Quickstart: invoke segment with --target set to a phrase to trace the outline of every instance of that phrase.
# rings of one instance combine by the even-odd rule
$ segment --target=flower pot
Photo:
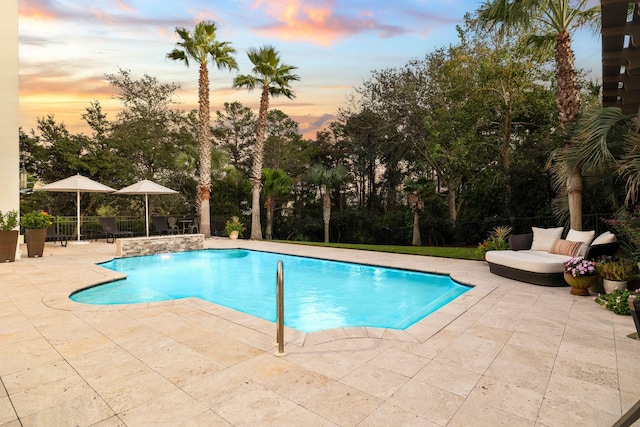
[[[232,239],[238,239],[239,236],[239,232],[236,230],[234,230],[229,233],[229,238]]]
[[[17,249],[18,240],[19,234],[18,230],[10,230],[6,231],[0,231],[0,262],[14,262]]]
[[[45,241],[46,237],[47,229],[29,229],[25,230],[25,234],[27,246],[28,257],[42,257],[43,255]]]
[[[570,293],[574,295],[583,296],[590,296],[588,288],[596,283],[598,277],[594,276],[587,276],[575,277],[569,274],[564,273],[564,279],[571,287]]]
[[[626,289],[627,285],[627,281],[617,281],[605,279],[603,279],[603,286],[606,293],[609,293],[617,289],[621,291]]]
[[[638,316],[640,315],[640,298],[629,298],[628,302],[631,310],[631,314],[633,318],[637,332],[637,338],[640,338],[640,320]]]
[[[597,277],[597,279],[594,284],[588,289],[592,292],[598,294],[604,294],[605,292],[603,285],[602,278],[599,276],[595,276]]]

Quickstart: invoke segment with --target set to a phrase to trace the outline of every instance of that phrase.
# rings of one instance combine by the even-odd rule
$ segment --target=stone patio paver
[[[244,248],[450,274],[455,280],[475,286],[471,291],[404,331],[369,328],[341,328],[307,334],[285,328],[287,357],[275,357],[275,324],[194,298],[154,303],[102,306],[75,303],[67,297],[77,289],[123,277],[94,264],[115,257],[115,245],[102,241],[65,247],[47,243],[43,258],[0,264],[0,426],[90,425],[103,427],[161,425],[222,426],[470,426],[609,426],[640,399],[638,360],[640,341],[627,338],[635,329],[631,318],[607,312],[589,298],[570,295],[567,288],[550,288],[520,283],[490,274],[486,263],[272,243],[216,238],[205,240],[206,248]]]

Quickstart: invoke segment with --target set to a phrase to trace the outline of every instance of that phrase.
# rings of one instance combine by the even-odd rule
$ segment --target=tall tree
[[[341,165],[330,169],[320,165],[316,165],[308,170],[307,178],[310,182],[318,186],[321,194],[323,210],[324,234],[324,239],[325,243],[329,243],[329,228],[331,213],[331,205],[330,192],[332,188],[337,188],[346,182],[348,178],[348,173],[347,168]]]
[[[575,66],[575,58],[571,45],[571,33],[585,24],[596,25],[600,16],[600,5],[588,7],[589,0],[572,1],[568,0],[490,0],[479,9],[479,19],[490,28],[496,27],[507,30],[529,33],[528,42],[542,50],[553,47],[554,51],[556,79],[556,97],[560,126],[565,128],[576,119],[580,111],[580,94]],[[582,230],[582,173],[579,163],[565,173],[570,215],[571,229]]]
[[[295,97],[289,85],[293,81],[299,80],[299,76],[291,73],[298,67],[282,64],[279,54],[274,47],[266,45],[258,49],[254,48],[249,49],[247,53],[249,60],[253,65],[252,74],[240,75],[233,80],[233,87],[243,87],[250,91],[257,87],[261,89],[261,94],[255,145],[251,175],[252,185],[252,218],[250,239],[261,240],[262,236],[260,217],[260,192],[263,162],[267,117],[269,105],[269,97],[275,97],[283,95],[291,99]]]
[[[431,191],[435,190],[435,185],[433,181],[423,176],[416,179],[407,178],[404,182],[404,190],[407,195],[407,199],[410,207],[414,215],[413,222],[413,229],[412,246],[422,246],[420,230],[420,215],[424,209],[424,203],[422,195],[431,189]]]
[[[299,124],[279,109],[273,109],[268,112],[266,134],[264,149],[263,166],[271,168],[280,168],[290,176],[295,178],[304,173],[308,167],[309,159],[305,150],[305,145],[302,140],[302,136],[299,130]]]
[[[243,106],[240,102],[236,101],[231,103],[224,102],[224,111],[216,111],[216,122],[214,130],[214,135],[219,144],[220,148],[224,149],[228,152],[230,163],[236,168],[248,174],[250,167],[250,151],[254,144],[255,137],[256,119],[250,108]]]
[[[273,237],[273,224],[276,202],[277,204],[277,199],[285,196],[291,192],[293,183],[293,179],[286,174],[282,169],[276,169],[264,168],[262,172],[263,190],[265,199],[266,219],[266,238],[270,241]]]
[[[117,183],[121,186],[129,184],[137,179],[157,179],[159,175],[165,175],[174,168],[174,159],[178,150],[178,133],[182,119],[181,114],[171,108],[174,103],[173,98],[179,86],[173,83],[160,83],[156,78],[145,74],[141,79],[134,79],[130,71],[121,70],[116,74],[105,74],[105,78],[117,92],[115,98],[122,101],[123,107],[112,124],[100,123],[105,121],[96,103],[92,105],[83,116],[94,130],[97,141],[105,138],[105,129],[109,130],[108,147],[103,141],[97,149],[97,155],[106,155],[112,149],[120,156],[129,160],[134,169],[133,174],[122,178],[129,182]]]
[[[167,58],[183,62],[188,66],[191,59],[199,65],[198,97],[199,101],[199,117],[198,138],[200,158],[199,176],[197,194],[200,201],[200,227],[199,231],[207,237],[211,236],[210,215],[211,157],[209,82],[208,63],[213,63],[219,69],[226,69],[230,70],[237,69],[237,64],[234,56],[236,51],[231,46],[230,42],[221,42],[216,39],[216,24],[212,21],[203,21],[197,24],[193,33],[182,27],[176,27],[176,31],[181,40],[176,43],[176,48],[167,54]]]

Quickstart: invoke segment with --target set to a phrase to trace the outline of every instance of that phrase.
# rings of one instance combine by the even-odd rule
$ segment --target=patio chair
[[[177,228],[173,229],[168,226],[167,218],[163,216],[153,216],[152,219],[153,224],[156,230],[160,235],[177,234],[180,232]]]
[[[133,233],[129,231],[120,231],[117,226],[116,217],[100,217],[99,220],[103,235],[105,235],[107,242],[111,243],[115,242],[115,239],[119,237],[133,237]]]
[[[169,217],[167,220],[168,225],[169,229],[178,231],[176,232],[179,233],[180,233],[180,229],[177,224],[177,219],[174,217]]]
[[[191,224],[189,224],[188,228],[188,232],[191,234],[195,233],[199,233],[199,230],[200,216],[196,216]]]
[[[71,235],[60,234],[56,232],[56,225],[52,223],[47,229],[46,237],[45,238],[45,242],[53,241],[54,243],[58,241],[61,243],[61,246],[66,247],[68,242],[72,237]]]

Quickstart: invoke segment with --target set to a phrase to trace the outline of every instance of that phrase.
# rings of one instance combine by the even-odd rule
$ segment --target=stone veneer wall
[[[203,249],[204,245],[204,234],[187,234],[185,235],[170,235],[162,236],[140,237],[116,239],[116,256],[125,257],[147,255],[161,253],[190,251]]]

